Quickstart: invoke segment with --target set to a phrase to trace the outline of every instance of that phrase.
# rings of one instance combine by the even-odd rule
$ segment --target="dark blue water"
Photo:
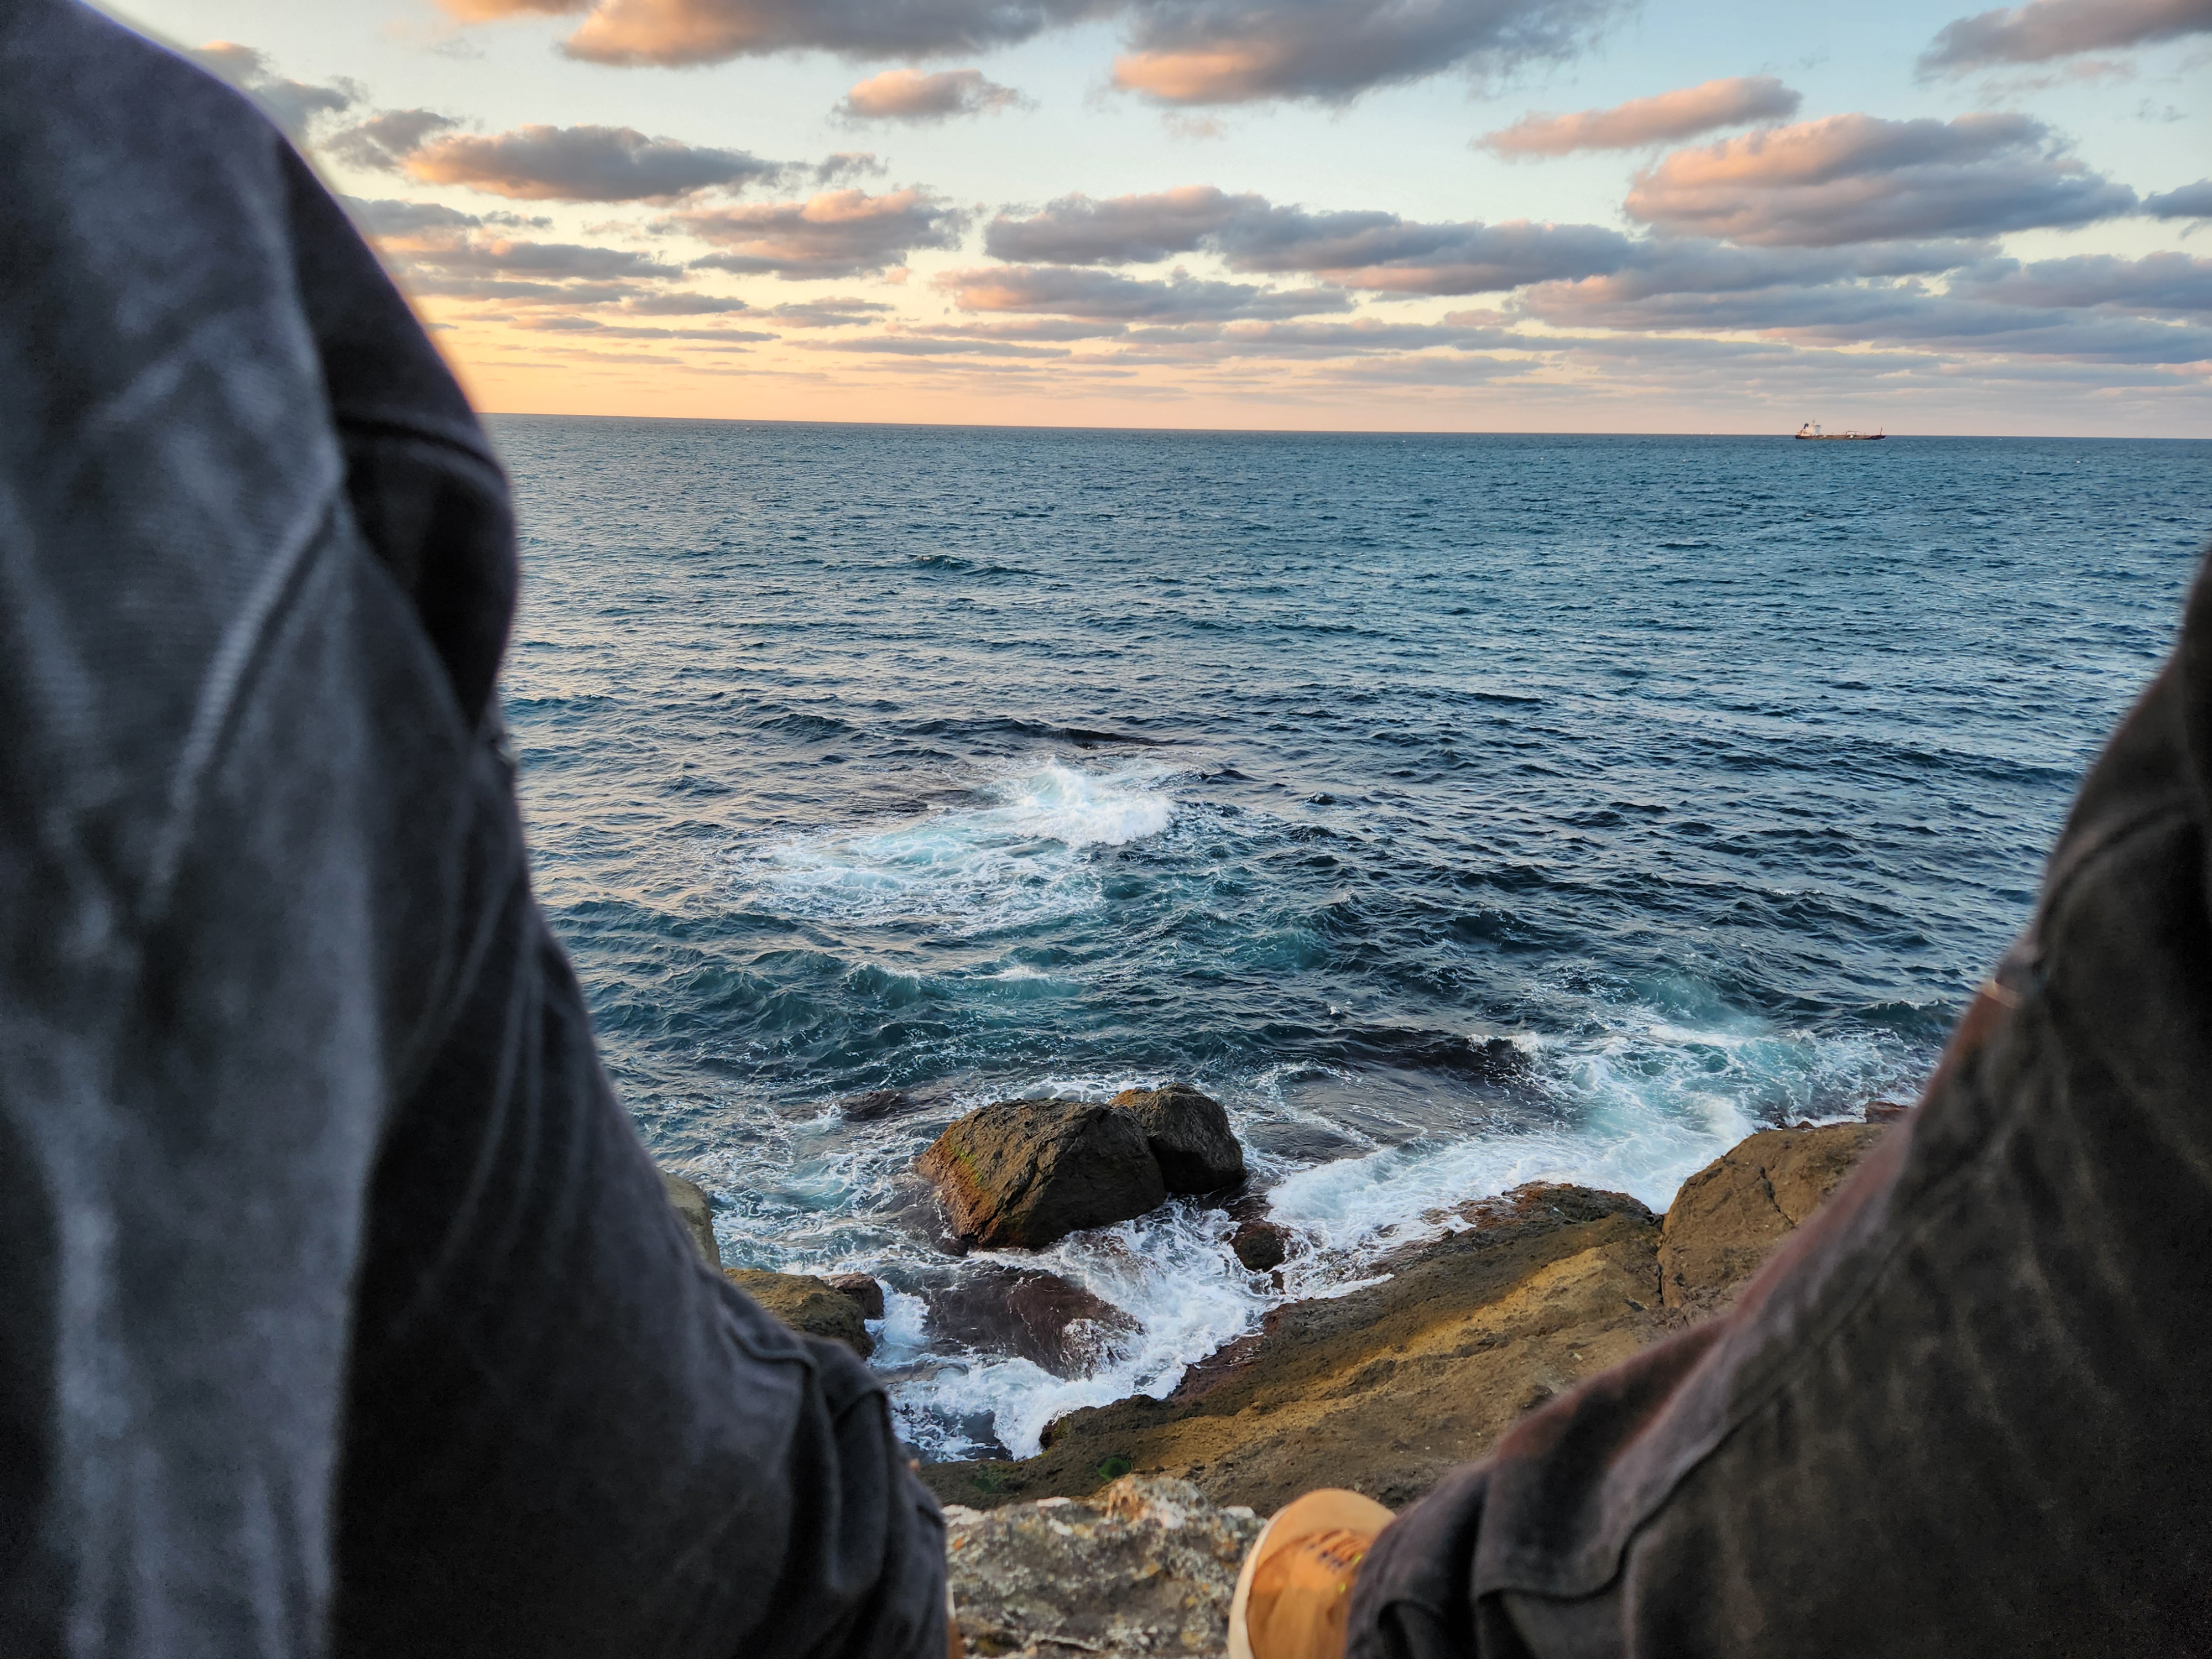
[[[1542,1175],[1591,1181],[1663,1204],[1683,1176],[1754,1127],[1842,1115],[1916,1086],[1972,987],[2027,915],[2039,864],[2084,765],[2171,642],[2180,597],[2211,526],[2204,442],[1221,435],[505,418],[495,423],[524,514],[526,597],[507,684],[542,896],[589,990],[611,1075],[657,1154],[716,1188],[726,1255],[759,1265],[873,1270],[897,1285],[882,1351],[909,1432],[930,1451],[1033,1447],[1037,1427],[1070,1405],[1171,1387],[1182,1368],[1287,1295],[1342,1285],[1451,1203]],[[1306,1243],[1282,1289],[1235,1267],[1223,1215],[1187,1205],[1045,1253],[1142,1327],[1088,1377],[933,1340],[927,1297],[979,1264],[943,1255],[910,1159],[959,1110],[1013,1093],[1096,1094],[1190,1077],[1229,1103],[1273,1208]]]

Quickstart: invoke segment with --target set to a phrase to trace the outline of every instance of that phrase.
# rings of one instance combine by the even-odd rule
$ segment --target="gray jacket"
[[[578,988],[533,903],[492,694],[516,583],[503,477],[463,398],[376,263],[296,155],[243,100],[198,70],[67,0],[0,0],[0,1652],[9,1656],[260,1655],[938,1656],[944,1642],[942,1524],[902,1460],[881,1391],[855,1358],[788,1334],[696,1261],[599,1068]]]

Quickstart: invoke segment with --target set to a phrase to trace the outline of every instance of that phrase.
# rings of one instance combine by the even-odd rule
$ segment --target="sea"
[[[2166,653],[2212,520],[2212,442],[1888,438],[1313,435],[503,416],[490,422],[519,502],[526,586],[504,685],[540,900],[586,987],[611,1083],[655,1158],[708,1186],[729,1265],[874,1274],[890,1288],[875,1358],[908,1441],[925,1458],[1030,1455],[1053,1417],[1141,1392],[1157,1396],[1280,1303],[1371,1283],[1382,1256],[1457,1223],[1452,1207],[1536,1178],[1589,1183],[1663,1207],[1685,1178],[1749,1132],[1913,1097],[1975,984],[2029,915],[2041,865],[2085,767]],[[1224,1103],[1253,1170],[1238,1211],[1193,1199],[1041,1251],[953,1254],[913,1160],[954,1116],[996,1098],[1095,1098],[1182,1079]],[[966,1275],[1049,1271],[1120,1309],[1127,1327],[1085,1367],[1048,1369],[987,1334],[948,1335],[931,1310]],[[1227,1243],[1237,1214],[1286,1225],[1295,1254],[1277,1275],[1245,1272]]]

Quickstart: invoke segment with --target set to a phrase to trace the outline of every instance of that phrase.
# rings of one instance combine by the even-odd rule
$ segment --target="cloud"
[[[915,123],[939,122],[954,116],[969,117],[1025,105],[1028,101],[1012,88],[989,81],[980,70],[969,68],[926,74],[909,67],[887,71],[854,85],[837,107],[836,113],[848,121],[896,120]]]
[[[1534,282],[1584,276],[1616,269],[1631,257],[1633,244],[1619,232],[1599,226],[1512,222],[1488,224],[1477,221],[1426,223],[1375,211],[1313,212],[1277,207],[1267,214],[1227,228],[1218,240],[1225,260],[1235,270],[1257,272],[1307,272],[1346,287],[1401,294],[1455,295],[1504,291]]]
[[[919,58],[984,51],[1023,42],[1048,29],[1116,13],[1128,0],[911,0],[888,5],[878,0],[439,0],[447,10],[467,21],[525,15],[586,13],[562,49],[574,57],[607,64],[681,65],[808,50],[825,51],[852,58]]]
[[[933,285],[952,295],[958,307],[968,312],[1037,313],[1102,321],[1200,321],[1248,317],[1287,318],[1348,308],[1348,299],[1332,289],[1270,290],[1257,286],[1196,279],[1179,271],[1166,280],[1132,278],[1097,270],[1069,267],[1013,265],[957,270],[939,275]]]
[[[890,305],[849,295],[779,304],[766,313],[785,325],[811,329],[859,325],[872,321],[877,315],[894,310]]]
[[[927,331],[933,337],[1036,342],[1062,342],[1120,337],[1128,333],[1127,325],[1118,322],[1043,316],[1012,316],[986,322],[936,325]]]
[[[1255,194],[1231,195],[1212,186],[1182,186],[1156,193],[1097,199],[1079,194],[1060,198],[1027,219],[996,216],[986,231],[985,250],[994,257],[1008,260],[1069,264],[1145,263],[1195,252],[1240,217],[1268,212],[1266,199]]]
[[[512,274],[560,279],[572,278],[599,281],[632,277],[665,278],[680,275],[678,268],[632,251],[585,245],[481,237],[448,241],[407,243],[387,237],[382,245],[389,251],[397,251],[414,263],[451,273]]]
[[[1578,151],[1632,149],[1658,142],[1679,140],[1725,127],[1790,117],[1801,107],[1802,95],[1771,76],[1718,79],[1611,106],[1564,115],[1534,113],[1478,141],[1480,146],[1510,159],[1562,155]]]
[[[2158,252],[2131,259],[2106,255],[2081,255],[2024,264],[1998,259],[1960,274],[1951,284],[1952,295],[2018,306],[2069,308],[2102,307],[2148,313],[2212,313],[2212,259],[2193,258],[2179,252]]]
[[[1066,348],[1032,345],[954,336],[951,337],[898,335],[866,337],[862,338],[807,342],[809,349],[830,351],[928,356],[978,356],[1024,359],[1065,359],[1072,356]]]
[[[1958,273],[1948,294],[1881,268],[1942,261],[1941,244],[1921,247],[1918,258],[1868,258],[1875,250],[1746,249],[1659,240],[1637,268],[1611,276],[1534,287],[1519,301],[1524,313],[1557,327],[1599,327],[1621,331],[1621,337],[1709,332],[1753,333],[1797,344],[1856,348],[1880,345],[1992,356],[2066,357],[2091,362],[2184,365],[2212,356],[2212,331],[2123,313],[2193,309],[2206,289],[2206,264],[2164,254],[2137,261],[2063,258],[2024,267],[2011,260],[1984,260]]]
[[[514,302],[535,306],[613,303],[637,295],[639,290],[632,283],[556,283],[475,276],[446,276],[401,262],[409,290],[416,295]]]
[[[823,161],[805,170],[805,174],[817,187],[826,187],[859,178],[879,176],[887,172],[887,167],[872,151],[844,151],[833,153]]]
[[[696,261],[697,265],[744,274],[775,274],[789,281],[847,277],[884,270],[915,250],[955,248],[967,223],[966,216],[919,189],[910,187],[872,197],[856,188],[819,193],[806,200],[697,210],[678,215],[677,224],[726,251]]]
[[[587,333],[600,338],[644,338],[692,340],[728,344],[770,341],[781,337],[771,332],[734,329],[676,328],[610,324],[596,319],[570,315],[556,315],[516,319],[514,325],[537,331]]]
[[[1669,232],[1719,236],[1753,244],[1820,246],[1902,238],[1984,236],[2033,227],[2078,225],[2128,212],[2136,204],[2133,192],[2064,155],[2048,126],[2023,114],[1977,113],[1944,122],[1929,118],[1899,122],[1853,113],[1746,135],[1705,148],[1677,151],[1637,175],[1624,207],[1632,217]]]
[[[322,117],[343,112],[365,98],[366,92],[358,83],[341,76],[320,86],[289,79],[273,73],[266,53],[240,43],[217,40],[186,51],[184,55],[249,96],[295,144],[303,142],[310,125]]]
[[[638,295],[623,300],[619,308],[623,313],[629,315],[682,316],[734,313],[751,309],[744,301],[732,297],[712,296],[672,292]]]
[[[342,197],[348,212],[373,237],[387,261],[398,266],[418,292],[474,293],[484,297],[585,300],[645,299],[629,283],[680,276],[680,268],[631,250],[513,238],[486,232],[487,220],[511,217],[505,215],[478,216],[434,204]],[[432,287],[430,283],[479,284],[487,279],[532,278],[520,288]],[[696,301],[699,311],[743,307],[738,302]],[[580,289],[558,286],[564,283],[584,284]]]
[[[1628,0],[910,0],[890,5],[878,0],[439,0],[447,11],[471,22],[504,16],[584,14],[562,47],[571,56],[607,64],[680,65],[815,49],[856,60],[939,58],[1012,46],[1050,31],[1103,19],[1121,19],[1129,50],[1115,60],[1115,84],[1168,104],[1222,104],[1284,96],[1340,104],[1374,87],[1424,78],[1456,68],[1495,75],[1530,62],[1561,60],[1577,52]]]
[[[1196,142],[1226,138],[1229,130],[1227,124],[1219,118],[1170,112],[1163,116],[1164,128],[1170,138],[1186,142]]]
[[[354,220],[374,235],[399,237],[429,229],[464,229],[482,225],[482,218],[441,204],[390,199],[371,199],[342,195],[339,199]]]
[[[1239,273],[1314,275],[1342,286],[1393,293],[1453,295],[1503,291],[1529,283],[1614,270],[1629,257],[1630,239],[1601,227],[1468,221],[1425,224],[1381,211],[1316,212],[1272,204],[1257,194],[1231,195],[1211,186],[1187,186],[1153,194],[1096,199],[1079,195],[1060,198],[1028,218],[996,217],[986,231],[986,252],[1011,261],[1076,264],[1144,263],[1200,251],[1213,252]]]
[[[400,170],[404,159],[435,133],[458,125],[454,118],[427,109],[384,110],[327,136],[321,148],[334,159],[356,167],[394,172]]]
[[[2212,30],[2212,0],[2033,0],[2020,8],[1995,9],[1953,21],[1941,30],[1917,64],[1923,74],[1960,74],[1998,64],[2037,63],[2088,52],[2160,41]]]
[[[1340,105],[1375,87],[1423,79],[1456,66],[1495,75],[1530,62],[1565,60],[1579,52],[1618,9],[1617,0],[1146,0],[1130,9],[1130,51],[1115,59],[1114,83],[1170,105],[1219,105],[1287,97]]]
[[[2212,179],[2207,179],[2169,191],[2154,194],[2145,198],[2142,204],[2143,212],[2160,218],[2212,217]]]
[[[407,174],[427,184],[455,185],[514,199],[586,202],[669,201],[709,188],[737,190],[782,177],[784,167],[743,151],[690,146],[669,138],[653,138],[628,127],[527,125],[490,136],[450,134],[429,138],[404,152],[399,161]]]
[[[1178,348],[1183,358],[1220,360],[1255,357],[1321,360],[1444,349],[1461,350],[1500,345],[1516,349],[1542,349],[1547,343],[1540,339],[1517,337],[1494,328],[1474,328],[1451,324],[1396,323],[1362,318],[1348,322],[1237,320],[1224,325],[1188,325],[1135,330],[1127,337],[1133,344],[1147,349]]]

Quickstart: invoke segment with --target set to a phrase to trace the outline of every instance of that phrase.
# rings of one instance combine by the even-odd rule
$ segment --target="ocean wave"
[[[1120,848],[1158,836],[1170,826],[1176,806],[1163,787],[1173,774],[1161,768],[1131,766],[1108,772],[1089,771],[1049,757],[981,783],[970,805],[939,807],[916,817],[863,834],[819,834],[789,838],[738,856],[733,879],[738,902],[792,918],[938,923],[972,936],[1061,919],[1100,904],[1103,895],[1089,854],[1094,848]]]

